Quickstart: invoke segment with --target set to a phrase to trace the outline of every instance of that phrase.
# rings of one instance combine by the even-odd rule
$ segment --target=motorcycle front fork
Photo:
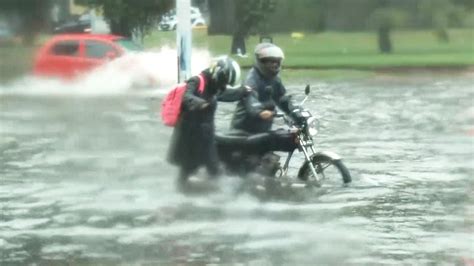
[[[302,147],[301,151],[302,150],[303,151],[306,161],[309,165],[311,171],[313,175],[314,182],[315,180],[318,184],[321,180],[321,179],[316,170],[311,160],[311,156],[308,153],[307,148],[309,147],[310,151],[311,149],[311,154],[315,154],[315,151],[313,145],[308,145],[305,143],[300,139],[299,142],[300,147]]]
[[[308,162],[310,169],[312,172],[314,181],[319,182],[321,179],[317,173],[316,169],[313,164],[311,160],[311,158],[307,151],[306,146],[308,146],[301,142],[301,139],[300,142],[299,140],[300,147],[304,147],[301,150],[303,151],[305,158],[306,162]],[[286,176],[288,171],[289,163],[291,159],[294,152],[295,151],[290,151],[292,152],[289,152],[284,165],[280,170],[280,174],[279,177]],[[309,147],[313,155],[315,152],[313,147],[312,145]]]

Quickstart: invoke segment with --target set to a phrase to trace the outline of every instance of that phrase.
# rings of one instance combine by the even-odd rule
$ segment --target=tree
[[[51,6],[51,0],[25,0],[21,1],[17,0],[0,0],[0,10],[11,14],[15,14],[19,20],[19,25],[16,25],[19,33],[22,37],[22,40],[24,44],[30,45],[34,43],[36,36],[41,30],[45,29],[48,23],[49,17],[49,13]]]
[[[423,18],[429,21],[435,30],[435,33],[439,41],[445,42],[449,42],[449,37],[447,29],[448,25],[448,15],[453,6],[449,0],[421,0],[419,8]]]
[[[406,19],[405,13],[400,9],[389,7],[384,6],[375,9],[371,16],[370,21],[372,25],[376,28],[379,51],[382,53],[391,53],[393,49],[391,37],[391,32],[394,27],[402,25]]]
[[[269,14],[275,10],[275,0],[240,0],[235,2],[235,11],[236,25],[233,34],[231,52],[233,54],[241,53],[246,54],[245,40],[251,33],[259,33],[262,35],[268,34],[267,29],[266,20]]]
[[[275,32],[289,32],[298,31],[309,32],[307,31],[316,32],[321,32],[325,30],[328,14],[328,4],[330,0],[275,0],[275,8],[265,19],[265,30],[272,33]]]
[[[474,8],[474,1],[470,0],[452,0],[455,5],[457,5],[461,6],[465,9],[473,10]]]
[[[132,37],[133,33],[137,33],[139,36],[143,36],[151,30],[156,25],[159,20],[161,15],[172,8],[174,1],[172,0],[109,0],[76,0],[77,3],[100,9],[108,22],[109,22],[112,33],[122,35],[128,37]]]
[[[435,34],[440,42],[449,42],[449,34],[447,29],[451,25],[458,25],[462,24],[463,16],[468,9],[472,9],[474,5],[472,1],[471,2],[463,0],[422,0],[419,6],[420,12],[422,15],[423,19],[428,20],[434,29]]]

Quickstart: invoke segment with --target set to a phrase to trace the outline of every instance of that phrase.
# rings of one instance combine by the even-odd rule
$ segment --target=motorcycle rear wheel
[[[341,176],[343,183],[351,183],[352,179],[349,171],[342,161],[339,159],[335,160],[323,154],[319,154],[312,157],[311,161],[321,179],[320,182],[324,182],[325,179],[334,178]],[[300,169],[298,173],[298,178],[303,181],[308,182],[308,180],[312,180],[315,178],[308,178],[313,176],[309,163],[305,163]],[[319,183],[315,186],[320,186],[321,184]]]

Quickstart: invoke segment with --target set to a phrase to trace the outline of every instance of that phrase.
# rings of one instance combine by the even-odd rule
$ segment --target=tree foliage
[[[332,2],[329,0],[294,0],[290,1],[284,0],[275,0],[275,4],[276,6],[273,12],[267,15],[266,22],[266,29],[270,32],[306,31],[324,31],[326,23],[328,7]],[[283,19],[284,23],[281,23]]]
[[[420,0],[419,8],[422,19],[428,22],[432,26],[437,37],[439,41],[445,42],[449,41],[448,28],[451,26],[463,26],[468,15],[469,10],[473,8],[474,5],[462,0]]]
[[[406,12],[398,8],[386,7],[382,8],[378,8],[374,10],[369,19],[369,23],[373,28],[377,28],[384,27],[392,29],[392,28],[401,27],[405,24],[408,18]]]
[[[403,25],[407,19],[406,12],[399,8],[392,7],[389,3],[389,0],[384,2],[379,2],[379,6],[374,10],[370,17],[370,24],[376,29],[377,33],[378,45],[380,52],[385,53],[391,53],[393,48],[391,38],[391,33],[393,28]]]
[[[249,34],[257,34],[264,35],[268,33],[268,27],[267,23],[268,17],[275,9],[275,0],[240,0],[235,2],[235,11],[236,25],[234,29],[232,42],[231,53],[235,54],[240,52],[240,53],[246,54],[245,39]]]
[[[17,25],[14,25],[15,29],[22,37],[23,42],[26,44],[31,44],[33,43],[38,32],[47,28],[49,20],[49,13],[52,2],[51,0],[0,0],[0,11],[15,15],[18,20]]]
[[[265,34],[267,31],[267,21],[268,17],[275,9],[275,0],[240,0],[235,2],[236,6],[235,11],[235,17],[237,18],[236,33],[247,37],[250,34]]]
[[[86,5],[93,8],[97,8],[102,11],[104,16],[110,25],[112,33],[119,34],[124,36],[131,37],[133,33],[137,33],[142,36],[150,31],[158,22],[162,14],[169,10],[173,7],[174,1],[172,0],[76,0],[76,3]]]

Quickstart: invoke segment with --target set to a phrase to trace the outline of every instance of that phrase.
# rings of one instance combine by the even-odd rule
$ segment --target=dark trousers
[[[182,166],[179,171],[179,182],[186,182],[192,174],[194,174],[197,170],[201,166],[197,165],[195,166]],[[220,173],[219,163],[214,161],[207,161],[205,164],[206,169],[208,174],[210,178],[217,178],[217,177]]]

